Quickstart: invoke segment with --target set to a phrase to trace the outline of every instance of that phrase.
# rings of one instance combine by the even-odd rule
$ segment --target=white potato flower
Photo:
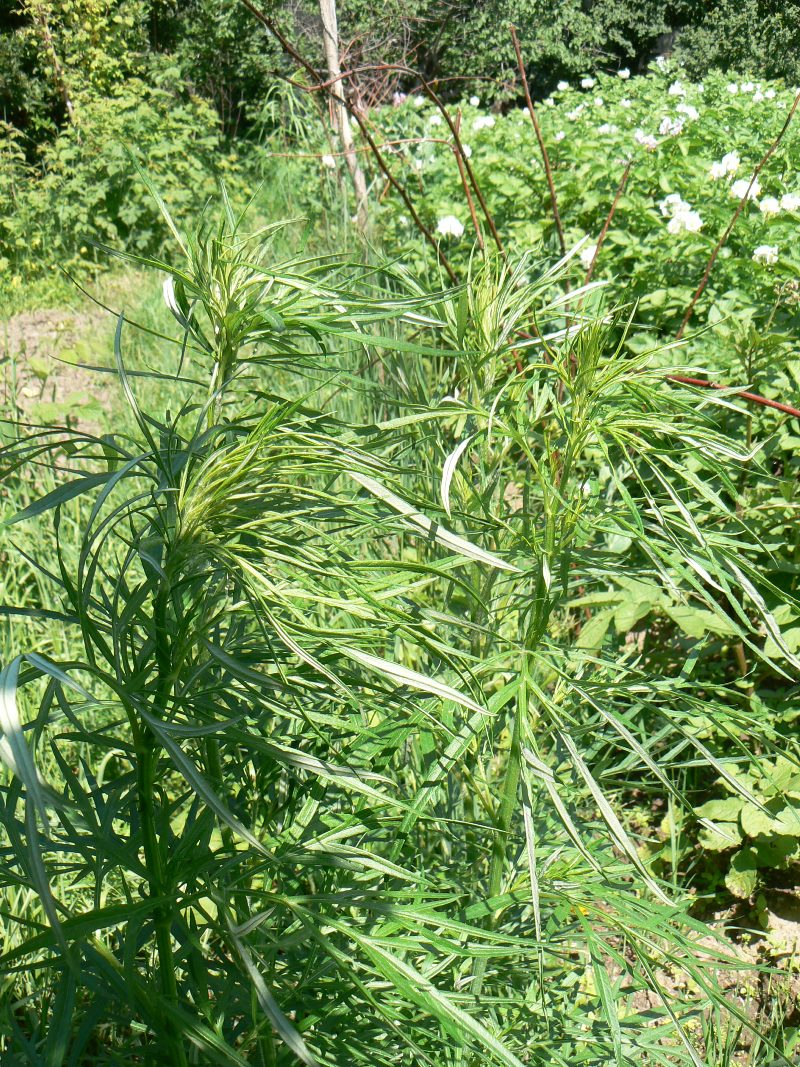
[[[791,193],[787,193],[782,196],[780,202],[780,206],[783,211],[794,212],[800,211],[800,195]]]
[[[671,84],[668,90],[668,95],[675,96],[686,96],[686,91],[679,80],[677,80]]]
[[[462,236],[464,232],[464,226],[459,219],[452,215],[448,215],[439,219],[437,225],[437,232],[444,236],[452,236],[457,238]]]
[[[776,94],[775,90],[769,87],[764,93],[765,99],[771,100],[775,98]]]
[[[413,99],[414,106],[418,108],[423,106],[425,103],[425,97],[422,95],[416,95]]]
[[[618,102],[622,108],[630,108],[632,105],[632,101],[628,98],[623,98]]]
[[[333,155],[329,154],[324,154],[321,158],[321,164],[325,167],[331,169],[336,169],[337,165],[336,159]]]
[[[781,209],[781,205],[778,199],[771,196],[763,198],[759,204],[760,211],[767,217],[778,214]]]
[[[558,91],[563,92],[570,88],[570,83],[564,80],[558,81],[557,87]]]
[[[683,121],[680,119],[675,119],[665,116],[662,120],[658,131],[661,136],[678,136],[683,130]]]
[[[737,172],[740,165],[740,157],[736,151],[732,151],[725,154],[721,160],[712,164],[710,171],[710,177],[715,180]]]
[[[566,116],[568,120],[573,122],[578,120],[584,109],[582,104],[578,106],[570,112]]]
[[[739,91],[739,87],[737,83],[729,83],[726,87],[727,91],[732,95],[736,95]]]
[[[759,245],[753,252],[752,257],[753,261],[767,265],[773,265],[777,263],[779,251],[778,246],[764,245]]]
[[[555,142],[559,142],[563,140],[566,136],[565,131],[561,130],[555,134],[554,139]]]
[[[594,101],[595,105],[601,109],[604,105],[604,100],[601,96],[597,96]]]
[[[469,102],[472,107],[478,107],[480,104],[480,97],[474,95],[469,98]]]
[[[690,210],[690,204],[682,199],[679,193],[673,193],[667,195],[659,204],[662,216],[667,217],[672,217],[682,212]]]
[[[747,179],[739,179],[732,184],[730,191],[731,198],[741,199],[746,196],[751,200],[755,200],[761,191],[760,184],[756,179],[750,188],[750,183]]]
[[[635,130],[634,135],[635,141],[650,151],[654,151],[656,148],[658,143],[654,135],[645,133],[641,128]]]
[[[495,120],[493,116],[489,115],[483,115],[478,117],[473,121],[472,126],[473,130],[478,131],[485,128],[492,128],[495,124]]]
[[[469,145],[464,143],[461,147],[462,147],[462,151],[465,158],[469,159],[472,155],[472,150]]]
[[[700,215],[697,211],[692,210],[684,213],[682,217],[684,222],[684,228],[689,232],[698,232],[703,227],[703,221]]]
[[[431,126],[438,126],[442,124],[442,117],[437,111],[429,116],[428,123]]]
[[[753,93],[756,87],[753,82],[745,82],[740,85],[740,91],[743,93]]]
[[[595,83],[595,79],[587,76],[581,80],[581,87],[585,89],[590,89],[594,87]]]
[[[699,111],[693,105],[682,102],[676,108],[677,112],[686,115],[688,119],[693,121],[699,119]]]
[[[621,68],[617,73],[617,75],[620,79],[625,80],[629,79],[631,73],[629,68]]]
[[[759,90],[754,93],[753,98],[753,103],[761,103],[765,98],[765,94]]]
[[[606,123],[598,127],[598,133],[603,134],[614,134],[618,132],[618,128],[615,124]]]

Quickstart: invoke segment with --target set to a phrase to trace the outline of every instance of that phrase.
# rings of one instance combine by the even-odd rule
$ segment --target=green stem
[[[496,828],[489,871],[488,896],[490,900],[499,895],[501,891],[506,860],[508,836],[516,806],[521,766],[521,744],[522,724],[527,713],[527,664],[525,664],[516,704],[510,749],[496,822]],[[487,964],[486,958],[480,958],[474,967],[472,991],[476,997],[480,995]]]
[[[169,902],[164,851],[158,834],[155,783],[159,747],[157,737],[146,726],[142,731],[137,770],[137,787],[139,814],[142,828],[143,847],[151,899],[158,901],[154,906],[154,919],[160,991],[166,1002],[177,1007],[178,993],[171,933],[172,909]],[[169,589],[164,583],[155,598],[154,617],[156,636],[155,654],[158,670],[156,694],[156,711],[164,711],[170,683],[170,650],[166,622]],[[188,1067],[183,1039],[173,1021],[168,1019],[165,1027],[170,1050],[170,1063],[178,1067]]]
[[[222,799],[223,774],[220,753],[219,742],[216,737],[210,737],[205,740],[204,748],[206,760],[206,766],[210,783],[217,795]],[[221,836],[224,847],[232,851],[236,847],[233,833],[228,825],[222,823],[221,830]]]

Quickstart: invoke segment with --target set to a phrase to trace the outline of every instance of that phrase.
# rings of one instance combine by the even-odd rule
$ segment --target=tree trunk
[[[339,41],[337,17],[335,0],[320,0],[320,4],[326,60],[333,99],[333,117],[334,127],[339,134],[347,165],[354,188],[356,200],[356,216],[359,229],[364,230],[367,223],[367,190],[364,174],[359,164],[353,141],[349,118],[344,98],[339,55]]]

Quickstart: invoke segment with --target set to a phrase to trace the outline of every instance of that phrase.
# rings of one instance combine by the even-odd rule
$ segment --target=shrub
[[[682,30],[677,39],[676,56],[693,76],[700,77],[710,69],[737,70],[757,78],[784,78],[795,84],[800,82],[800,5],[794,0],[717,0],[706,8],[701,19]]]
[[[9,199],[13,193],[14,210],[2,223],[0,251],[14,272],[40,273],[57,263],[79,270],[97,260],[91,242],[109,242],[143,254],[158,251],[167,232],[157,208],[138,178],[132,156],[139,158],[161,182],[164,198],[180,219],[201,211],[224,177],[238,193],[241,169],[236,157],[221,150],[217,118],[211,106],[199,99],[181,99],[169,86],[154,88],[130,79],[117,95],[105,100],[89,97],[81,103],[79,123],[65,127],[53,141],[44,145],[36,167],[24,165],[19,136],[9,129],[6,134],[15,153],[6,156],[2,179]]]

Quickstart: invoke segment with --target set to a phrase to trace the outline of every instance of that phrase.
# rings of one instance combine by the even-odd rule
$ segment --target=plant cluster
[[[735,678],[714,672],[720,639],[738,642],[765,677],[784,681],[800,666],[774,605],[793,613],[796,600],[763,568],[762,546],[737,508],[737,482],[757,460],[718,426],[725,400],[701,408],[663,381],[664,350],[630,353],[626,312],[591,304],[592,287],[564,291],[568,263],[540,271],[532,260],[474,259],[461,287],[426,292],[404,268],[305,258],[276,262],[269,232],[248,234],[228,203],[220,222],[187,239],[167,213],[176,256],[144,263],[161,272],[173,329],[153,335],[165,355],[158,373],[127,364],[125,316],[118,318],[114,358],[131,419],[104,436],[44,428],[21,433],[1,454],[7,488],[41,477],[43,492],[9,517],[12,531],[54,519],[56,565],[30,559],[48,598],[5,607],[63,631],[67,648],[25,649],[1,673],[3,892],[14,933],[0,960],[7,979],[0,1028],[8,1062],[113,1063],[527,1064],[692,1063],[750,1021],[722,992],[719,975],[739,965],[693,915],[681,872],[647,849],[621,808],[632,781],[686,812],[715,779],[779,830],[794,800],[789,782],[765,805],[743,766],[800,766],[787,737],[743,699]],[[153,372],[166,389],[158,404],[141,407],[137,396]],[[789,1047],[779,1029],[758,1039],[773,1058]],[[637,639],[643,616],[657,612],[655,644]],[[721,834],[732,820],[717,815],[704,823]]]

